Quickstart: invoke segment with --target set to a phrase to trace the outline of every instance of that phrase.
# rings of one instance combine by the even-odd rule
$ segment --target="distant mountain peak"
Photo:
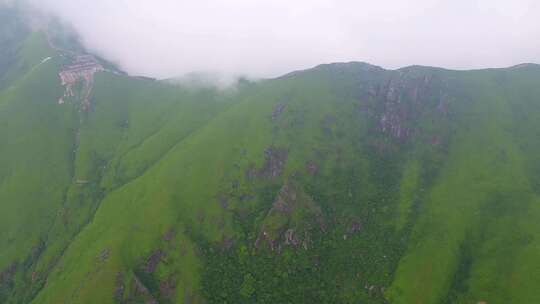
[[[315,67],[315,69],[326,69],[330,70],[349,69],[361,70],[365,71],[384,70],[382,67],[365,62],[351,61],[353,62],[338,62],[326,64],[322,64]]]
[[[532,68],[540,68],[540,64],[530,63],[524,63],[520,64],[510,67],[512,69]]]

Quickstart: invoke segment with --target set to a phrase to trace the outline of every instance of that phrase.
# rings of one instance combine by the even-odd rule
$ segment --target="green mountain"
[[[0,303],[477,303],[540,303],[540,128],[540,65],[527,64],[505,69],[456,71],[416,66],[391,71],[363,63],[336,63],[257,82],[241,81],[236,87],[224,90],[201,86],[195,87],[125,75],[103,60],[86,53],[71,39],[64,39],[55,30],[32,31],[6,10],[0,10]]]

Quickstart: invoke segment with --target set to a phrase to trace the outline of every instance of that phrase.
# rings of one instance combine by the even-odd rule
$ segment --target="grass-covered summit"
[[[0,18],[0,50],[10,50],[0,63],[0,303],[494,303],[540,303],[540,130],[540,66],[529,64],[506,69],[455,71],[416,66],[391,71],[363,63],[341,63],[325,65],[258,82],[243,81],[233,89],[194,88],[162,81],[127,76],[97,57],[76,68],[84,51],[77,47],[66,50],[49,31],[5,30],[4,21],[19,29],[19,22]],[[76,74],[68,94],[58,74],[75,67]]]

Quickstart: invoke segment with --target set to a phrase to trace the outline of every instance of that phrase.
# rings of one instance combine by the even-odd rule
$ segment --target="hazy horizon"
[[[471,69],[505,67],[523,63],[540,63],[540,41],[529,37],[540,37],[540,4],[530,0],[506,1],[499,0],[451,1],[430,0],[369,2],[348,0],[337,2],[326,0],[290,1],[207,0],[194,3],[169,0],[148,1],[144,0],[118,1],[95,0],[91,2],[59,0],[27,0],[34,6],[73,25],[87,48],[116,63],[129,73],[159,78],[168,78],[201,71],[229,75],[246,75],[252,77],[274,77],[296,70],[309,68],[324,63],[359,61],[394,69],[412,65],[435,66],[450,69]]]

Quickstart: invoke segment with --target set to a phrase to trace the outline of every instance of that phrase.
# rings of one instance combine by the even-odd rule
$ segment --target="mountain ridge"
[[[464,71],[415,66],[390,71],[363,62],[327,64],[270,79],[243,82],[228,92],[212,87],[193,87],[103,71],[93,73],[90,92],[85,87],[86,77],[74,79],[69,96],[58,74],[73,64],[50,46],[44,34],[33,33],[18,50],[9,87],[0,91],[0,266],[0,303],[358,303],[532,303],[540,301],[534,287],[540,282],[539,264],[540,140],[540,70],[538,65]]]

